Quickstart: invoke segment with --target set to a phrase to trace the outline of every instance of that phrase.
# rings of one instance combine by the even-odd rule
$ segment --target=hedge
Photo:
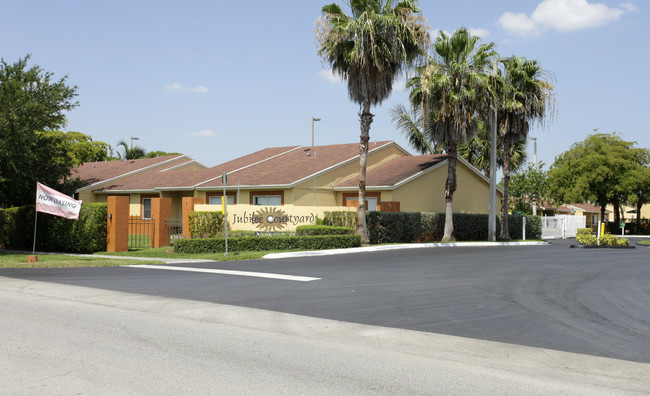
[[[193,211],[189,213],[188,220],[189,231],[192,238],[212,238],[224,233],[224,216],[221,212],[201,211]]]
[[[244,237],[228,238],[228,251],[239,251],[293,250],[291,249],[308,250],[317,250],[339,248],[359,247],[361,244],[361,238],[357,235],[322,235],[318,236],[282,236],[269,238],[259,237]],[[185,253],[212,253],[225,252],[225,238],[208,238],[206,239],[185,239],[176,241],[174,248],[174,252]]]
[[[55,251],[74,253],[91,253],[106,250],[107,229],[106,231],[107,204],[103,203],[82,204],[78,221],[42,213],[38,213],[36,250]],[[0,247],[17,250],[31,250],[33,246],[35,205],[28,206],[5,209],[0,209]]]
[[[400,212],[396,213],[371,211],[367,215],[368,232],[370,243],[395,243],[428,242],[440,241],[444,234],[444,227],[445,215],[440,213]],[[482,214],[453,213],[454,237],[459,241],[474,241],[487,240],[488,234],[488,215]],[[541,218],[537,216],[527,216],[526,233],[527,239],[541,239]],[[523,216],[510,215],[508,219],[509,225],[509,234],[512,239],[522,239]],[[500,217],[497,215],[497,236],[500,235]]]

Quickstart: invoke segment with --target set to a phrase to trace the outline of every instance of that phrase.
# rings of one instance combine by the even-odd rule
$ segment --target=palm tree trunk
[[[510,163],[511,158],[510,153],[510,149],[511,145],[509,139],[503,139],[503,201],[502,205],[501,228],[501,234],[500,239],[507,241],[511,240],[509,235],[508,218],[509,183],[510,179],[511,164]]]
[[[359,182],[358,218],[356,233],[361,236],[362,245],[367,245],[369,242],[366,219],[367,204],[366,199],[366,178],[369,136],[370,126],[373,120],[374,115],[370,113],[370,102],[364,102],[362,112],[360,115],[360,127],[361,131],[360,142],[360,159]]]
[[[447,151],[448,159],[448,175],[445,187],[445,197],[446,203],[445,218],[444,233],[442,242],[452,242],[456,240],[453,234],[453,195],[456,189],[456,183],[457,147],[457,143],[451,143]]]

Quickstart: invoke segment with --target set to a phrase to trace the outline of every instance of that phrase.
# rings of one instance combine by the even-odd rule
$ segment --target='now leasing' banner
[[[76,200],[64,194],[37,182],[36,197],[36,211],[76,220],[78,219],[82,201],[80,200]]]

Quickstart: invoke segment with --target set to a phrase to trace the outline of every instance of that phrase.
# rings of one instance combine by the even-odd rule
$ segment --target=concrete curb
[[[308,257],[347,254],[371,252],[407,249],[432,248],[457,247],[492,247],[515,246],[541,246],[550,245],[550,243],[537,241],[533,242],[480,242],[446,243],[427,243],[405,244],[374,246],[342,249],[334,249],[313,251],[278,253],[273,253],[263,256],[264,259],[274,259],[291,258]]]

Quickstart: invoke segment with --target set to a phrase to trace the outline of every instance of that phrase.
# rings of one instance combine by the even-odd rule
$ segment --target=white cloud
[[[339,74],[335,73],[330,69],[326,70],[324,70],[320,72],[319,71],[319,76],[331,83],[336,83],[343,82],[344,80]]]
[[[191,133],[191,135],[195,136],[204,137],[217,136],[217,132],[216,132],[212,130],[202,130],[200,131]]]
[[[168,91],[173,92],[183,91],[197,93],[207,93],[209,89],[203,86],[189,87],[183,86],[180,84],[176,83],[172,83],[165,86],[164,89]]]
[[[484,29],[480,28],[470,28],[469,31],[472,36],[477,36],[481,38],[482,39],[489,37],[490,33],[489,30]]]
[[[621,5],[617,8],[611,8],[601,3],[591,3],[587,0],[542,0],[530,16],[524,13],[505,12],[499,19],[497,24],[514,35],[523,36],[532,36],[539,35],[545,31],[552,30],[561,32],[585,29],[600,26],[612,21],[617,21],[624,13],[636,11],[634,4],[630,2]]]

